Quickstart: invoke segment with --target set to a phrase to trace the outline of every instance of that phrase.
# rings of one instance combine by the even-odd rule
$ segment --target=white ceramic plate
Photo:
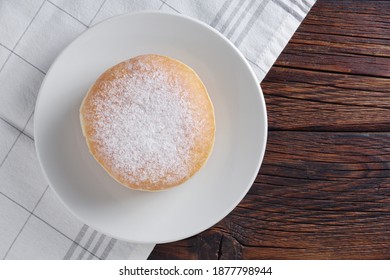
[[[159,12],[144,12],[119,16],[108,20],[86,31],[66,48],[52,65],[41,87],[35,111],[35,141],[39,159],[48,181],[67,208],[83,222],[108,235],[128,241],[144,243],[160,243],[178,240],[194,235],[210,227],[222,219],[240,202],[251,186],[258,172],[264,154],[267,135],[267,124],[265,103],[258,81],[242,54],[226,39],[215,30],[203,23],[187,17]],[[184,62],[197,72],[206,86],[215,108],[216,124],[216,137],[213,151],[206,165],[193,177],[181,186],[166,191],[151,193],[130,190],[120,185],[111,178],[90,155],[80,127],[79,108],[84,95],[100,74],[111,66],[134,56],[149,53],[166,55]]]

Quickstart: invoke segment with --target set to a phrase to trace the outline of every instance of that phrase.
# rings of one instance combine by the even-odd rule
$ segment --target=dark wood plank
[[[333,131],[390,131],[390,78],[383,78],[310,71],[303,69],[290,69],[276,66],[272,68],[262,85],[267,105],[267,110],[269,121],[269,129],[274,130],[300,130]]]
[[[350,38],[365,38],[370,40],[375,39],[390,40],[390,35],[387,31],[390,18],[389,7],[389,1],[351,0],[318,0],[312,10],[305,19],[303,24],[299,27],[299,32],[309,31],[311,33],[315,33],[329,35],[343,35]]]
[[[390,258],[390,133],[362,133],[270,132],[266,155],[260,174],[246,197],[230,215],[210,230],[206,231],[195,237],[171,244],[158,245],[151,256],[152,259],[166,258],[173,259],[240,259],[385,259]]]
[[[309,14],[277,61],[276,65],[341,73],[348,73],[362,75],[389,77],[390,73],[390,12],[390,1],[318,1],[314,8]]]
[[[285,49],[265,79],[262,84],[268,108],[269,122],[270,129],[277,130],[353,131],[390,131],[390,90],[390,1],[318,1]]]
[[[270,132],[266,155],[258,177],[248,194],[235,210],[214,227],[186,240],[156,246],[149,259],[390,259],[390,66],[390,1],[341,1],[319,0],[308,15],[262,83],[268,111]]]

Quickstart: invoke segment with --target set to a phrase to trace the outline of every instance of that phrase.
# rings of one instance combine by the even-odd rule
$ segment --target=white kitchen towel
[[[220,0],[212,1],[190,0],[5,0],[0,0],[0,258],[7,259],[143,259],[147,258],[155,244],[133,244],[105,236],[77,220],[62,206],[41,174],[34,147],[33,123],[35,102],[41,82],[53,61],[60,51],[83,31],[104,19],[123,13],[142,10],[157,10],[188,15],[200,19],[220,31],[238,47],[250,63],[261,81],[316,0]]]

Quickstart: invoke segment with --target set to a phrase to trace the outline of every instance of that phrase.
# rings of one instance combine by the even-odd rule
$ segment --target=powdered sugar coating
[[[92,125],[91,142],[98,143],[96,152],[99,156],[107,159],[108,169],[116,176],[122,176],[136,188],[141,185],[155,188],[155,184],[169,185],[184,181],[191,176],[190,164],[191,156],[205,123],[199,109],[189,102],[189,93],[183,82],[183,78],[173,69],[161,67],[157,59],[140,58],[124,62],[116,66],[116,70],[107,77],[95,85],[94,99],[91,103],[94,110],[84,118]]]

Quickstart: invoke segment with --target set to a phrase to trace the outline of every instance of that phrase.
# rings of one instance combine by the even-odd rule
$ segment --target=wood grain
[[[305,69],[291,69],[275,66],[267,76],[262,86],[265,95],[269,120],[269,129],[274,130],[299,130],[322,131],[390,131],[390,78],[383,78],[310,71]]]
[[[390,1],[323,1],[319,0],[312,9],[262,83],[268,111],[270,132],[264,162],[254,184],[244,199],[228,216],[215,226],[193,237],[173,243],[157,245],[149,259],[390,259]]]

